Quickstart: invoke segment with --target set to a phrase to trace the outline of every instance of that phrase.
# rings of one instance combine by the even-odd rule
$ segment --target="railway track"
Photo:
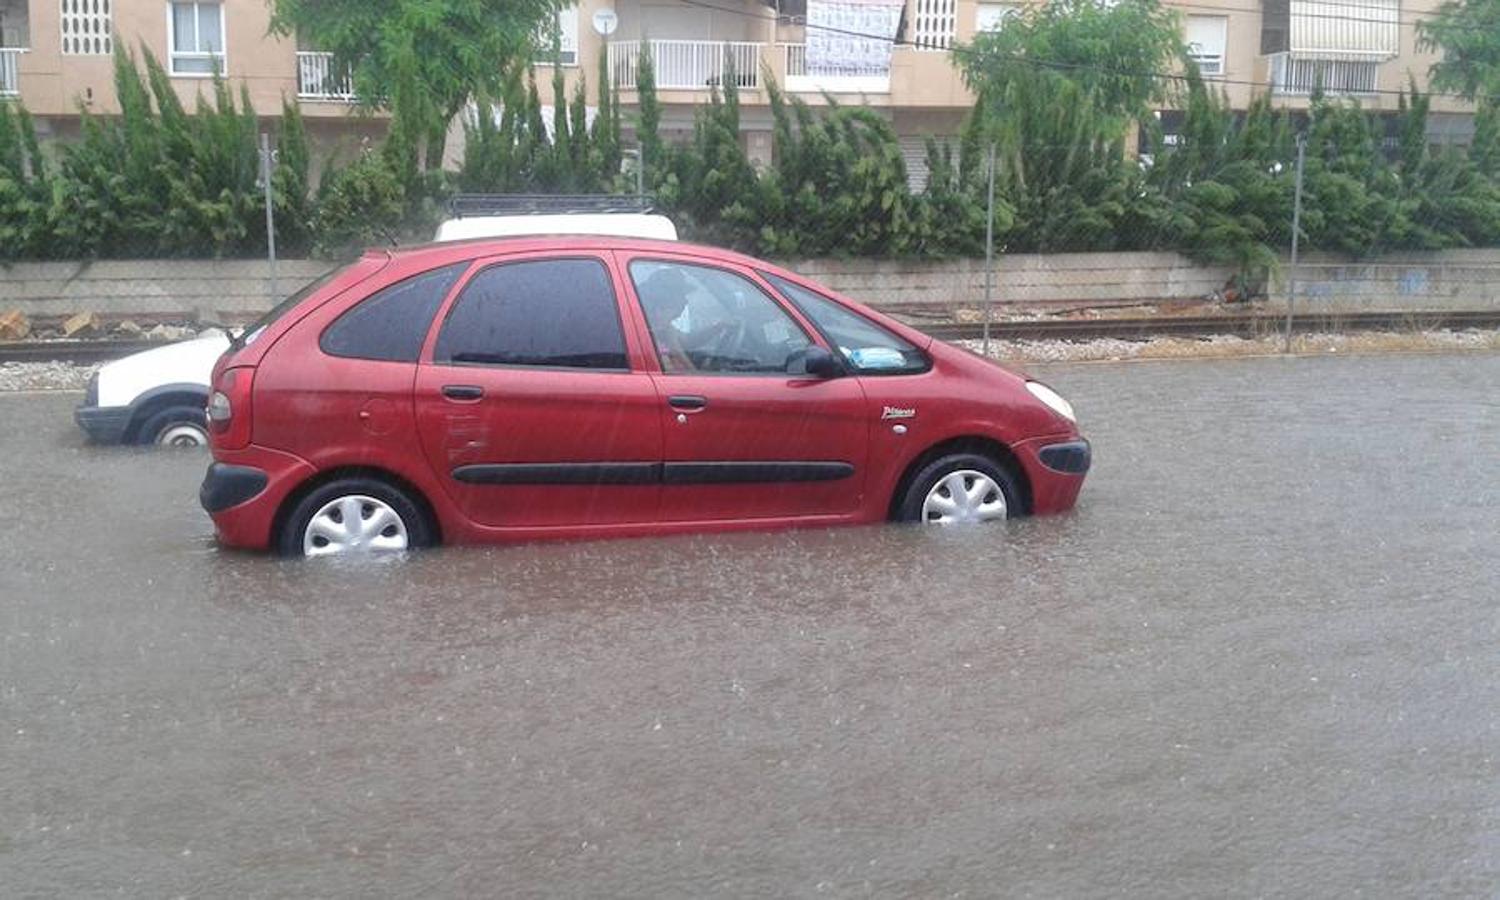
[[[991,338],[999,340],[1049,340],[1082,341],[1103,338],[1142,340],[1157,336],[1202,337],[1221,335],[1255,337],[1282,332],[1286,323],[1283,315],[1261,313],[1235,315],[1085,319],[997,320],[991,323]],[[1293,320],[1295,332],[1397,331],[1478,328],[1500,328],[1500,310],[1455,312],[1314,314],[1300,315]],[[0,343],[0,362],[61,362],[89,364],[111,361],[146,349],[165,345],[163,341],[95,339]],[[942,340],[977,340],[983,338],[983,323],[918,323],[914,326]]]
[[[1257,337],[1284,332],[1285,314],[1253,314],[1177,317],[1166,316],[1137,318],[1009,320],[991,322],[990,333],[992,338],[1003,340],[1053,340],[1080,341],[1104,338],[1142,340],[1158,336],[1199,337],[1226,335]],[[1500,310],[1454,312],[1311,314],[1294,316],[1294,332],[1403,331],[1478,328],[1500,328]],[[929,334],[945,340],[977,340],[983,337],[983,323],[935,323],[914,325]]]

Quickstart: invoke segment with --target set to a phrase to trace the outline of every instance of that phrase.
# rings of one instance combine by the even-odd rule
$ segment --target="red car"
[[[678,243],[612,238],[503,238],[371,253],[285,301],[233,343],[214,368],[208,413],[214,459],[199,494],[223,545],[310,556],[516,539],[655,534],[693,530],[872,523],[881,521],[976,522],[1066,510],[1075,503],[1091,459],[1067,402],[1045,386],[880,315],[776,266],[735,253]]]

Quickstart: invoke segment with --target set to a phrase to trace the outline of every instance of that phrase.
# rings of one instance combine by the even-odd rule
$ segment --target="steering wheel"
[[[748,335],[748,324],[742,319],[719,321],[704,331],[712,332],[699,343],[699,350],[708,356],[717,357],[734,358],[743,346]]]

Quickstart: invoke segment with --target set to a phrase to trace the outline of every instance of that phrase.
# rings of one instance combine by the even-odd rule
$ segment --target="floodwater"
[[[195,497],[205,456],[86,447],[69,420],[74,395],[0,396],[0,894],[23,896],[684,896],[1495,895],[1500,875],[1500,355],[1056,366],[1043,374],[1080,408],[1097,463],[1075,514],[963,531],[893,527],[436,551],[367,567],[289,562],[217,551]]]

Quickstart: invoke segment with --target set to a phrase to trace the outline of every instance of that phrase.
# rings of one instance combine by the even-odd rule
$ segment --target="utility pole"
[[[273,305],[281,300],[279,291],[275,237],[273,177],[275,159],[270,144],[269,135],[262,131],[260,139],[261,180],[264,192],[271,297]]]
[[[1296,140],[1297,152],[1295,173],[1294,204],[1291,243],[1290,272],[1288,278],[1287,314],[1285,328],[1284,353],[1291,353],[1295,299],[1296,295],[1299,254],[1300,224],[1302,200],[1306,142],[1306,133],[1299,133]]]
[[[986,263],[982,353],[988,358],[990,351],[990,336],[992,312],[992,303],[994,268],[994,236],[993,232],[994,212],[994,198],[996,167],[996,146],[992,141],[988,153],[988,191],[986,233]]]

